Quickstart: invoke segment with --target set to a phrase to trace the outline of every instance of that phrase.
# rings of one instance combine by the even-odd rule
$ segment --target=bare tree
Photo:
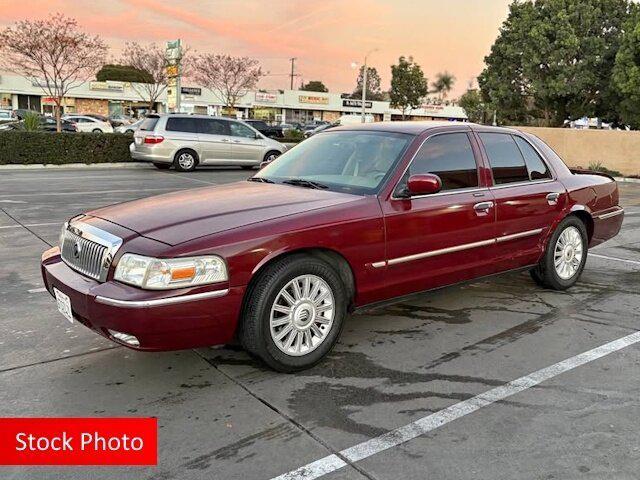
[[[141,97],[141,99],[149,104],[149,110],[153,110],[155,104],[166,89],[167,85],[167,72],[168,62],[166,58],[165,50],[157,44],[153,43],[146,45],[141,45],[136,42],[126,43],[122,56],[121,63],[133,67],[142,72],[148,73],[148,75],[141,75],[137,82],[131,84],[132,89]],[[149,79],[153,79],[153,83],[149,83]]]
[[[211,90],[221,101],[227,110],[233,108],[239,99],[256,86],[263,74],[258,60],[245,57],[235,57],[227,55],[209,54],[205,53],[196,57],[193,61],[192,77],[198,83]]]
[[[61,106],[63,99],[70,90],[86,82],[105,61],[107,50],[107,46],[99,36],[92,36],[80,31],[76,20],[59,13],[46,20],[32,21],[27,20],[18,22],[13,27],[8,27],[0,32],[0,66],[6,70],[21,75],[39,86],[54,100],[57,131],[61,132]]]

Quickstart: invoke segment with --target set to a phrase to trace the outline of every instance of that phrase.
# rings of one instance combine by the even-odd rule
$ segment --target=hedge
[[[0,132],[0,164],[35,164],[96,163],[126,162],[131,161],[129,146],[133,140],[132,136],[127,134],[75,133],[63,133],[12,131]]]

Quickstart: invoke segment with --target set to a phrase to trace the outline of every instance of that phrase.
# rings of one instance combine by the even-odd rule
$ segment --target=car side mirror
[[[442,189],[442,181],[436,174],[417,174],[410,176],[407,182],[406,193],[410,196],[425,195],[437,193]]]

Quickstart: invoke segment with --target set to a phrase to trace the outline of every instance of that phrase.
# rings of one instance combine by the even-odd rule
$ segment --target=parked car
[[[163,115],[149,115],[134,134],[134,141],[129,148],[133,159],[153,162],[157,168],[169,168],[173,165],[178,171],[192,171],[199,165],[237,165],[250,170],[265,161],[273,160],[288,148],[284,145],[267,137],[243,122],[227,118],[202,115],[165,114]]]
[[[108,133],[113,133],[113,128],[109,122],[102,120],[96,116],[84,115],[65,115],[62,119],[75,123],[79,132]]]
[[[57,130],[56,119],[49,117],[40,116],[40,120],[39,129],[43,131],[52,132],[56,132]],[[15,119],[14,121],[0,124],[0,130],[24,130],[24,120],[15,121]],[[61,129],[63,132],[74,133],[78,131],[76,125],[70,121],[61,120]]]
[[[333,127],[340,125],[338,124],[333,124],[325,123],[327,124],[322,124],[311,130],[304,131],[304,135],[306,139],[316,134],[326,130]]]
[[[16,121],[12,114],[12,111],[7,109],[0,109],[0,124],[8,122]]]
[[[615,180],[604,174],[572,172],[544,142],[529,134],[510,129],[443,122],[397,122],[340,127],[315,135],[262,169],[247,181],[177,192],[98,209],[70,219],[61,230],[61,245],[45,252],[42,261],[43,282],[65,316],[118,343],[145,351],[189,348],[230,342],[236,336],[247,350],[279,371],[295,371],[314,365],[327,354],[338,339],[348,312],[411,294],[515,269],[529,270],[536,284],[559,291],[575,285],[585,265],[588,249],[613,237],[619,232],[624,217]]]
[[[244,122],[252,127],[267,137],[272,138],[280,138],[284,136],[283,129],[281,125],[270,125],[265,122],[266,121],[254,119],[245,119]]]
[[[144,120],[145,119],[141,119],[131,124],[126,124],[119,126],[118,126],[113,130],[118,133],[123,133],[132,134],[140,127]]]
[[[122,114],[115,114],[108,117],[108,120],[114,128],[122,126],[126,126],[130,125],[135,122],[133,118]]]
[[[16,109],[12,111],[12,114],[14,118],[19,120],[23,120],[25,116],[29,113],[36,114],[41,116],[42,114],[38,111],[27,109]]]

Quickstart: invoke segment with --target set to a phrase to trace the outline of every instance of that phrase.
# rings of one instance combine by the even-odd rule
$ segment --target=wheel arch
[[[356,281],[353,269],[347,259],[340,253],[335,250],[323,247],[307,247],[284,251],[265,258],[254,269],[243,299],[243,305],[251,292],[251,288],[266,268],[275,262],[287,257],[298,255],[308,255],[323,260],[334,268],[339,275],[347,291],[347,297],[349,301],[348,307],[349,311],[353,310],[355,300],[356,286]]]
[[[590,211],[584,206],[576,205],[571,210],[565,217],[574,216],[580,219],[585,225],[587,232],[588,239],[588,243],[590,243],[593,237],[594,229],[594,222],[593,217]]]

